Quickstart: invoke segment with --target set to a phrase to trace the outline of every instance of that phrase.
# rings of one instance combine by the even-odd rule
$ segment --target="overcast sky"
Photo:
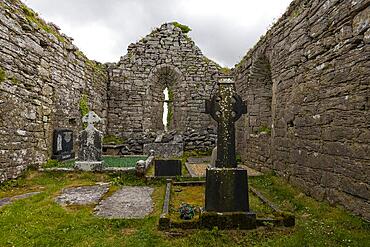
[[[189,34],[206,56],[217,62],[221,65],[230,67],[239,62],[244,55],[268,29],[285,11],[292,0],[60,0],[56,1],[46,0],[23,0],[26,4],[40,14],[46,21],[54,23],[60,27],[62,32],[74,39],[74,43],[91,59],[101,62],[116,62],[124,55],[129,44],[137,41],[148,34],[155,28],[166,22],[177,21],[192,28]]]

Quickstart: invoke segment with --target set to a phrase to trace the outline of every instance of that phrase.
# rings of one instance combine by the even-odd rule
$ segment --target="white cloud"
[[[104,62],[113,62],[118,61],[119,57],[126,53],[126,49],[129,44],[138,40],[150,32],[152,28],[156,27],[165,22],[178,21],[189,26],[194,30],[189,34],[202,50],[204,54],[222,65],[232,66],[240,60],[250,47],[256,43],[261,35],[265,33],[273,21],[279,18],[288,6],[291,0],[189,0],[104,0],[65,0],[61,1],[39,0],[25,0],[26,4],[41,14],[43,18],[60,26],[63,32],[75,39],[75,43],[89,58]]]

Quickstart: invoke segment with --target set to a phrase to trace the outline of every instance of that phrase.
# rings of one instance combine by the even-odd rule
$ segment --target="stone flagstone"
[[[108,192],[109,188],[109,184],[100,184],[101,185],[75,187],[63,189],[61,195],[60,195],[54,200],[59,204],[64,206],[67,205],[83,205],[94,204],[98,203],[104,194]]]
[[[10,204],[15,201],[20,199],[24,199],[40,193],[42,192],[31,192],[29,193],[23,194],[11,197],[4,198],[0,199],[0,209],[3,206]]]
[[[153,188],[147,187],[123,187],[122,189],[116,192],[110,197],[105,200],[101,201],[95,208],[95,214],[102,217],[107,218],[124,219],[139,218],[143,218],[148,215],[153,211],[153,205],[151,196],[154,190]]]

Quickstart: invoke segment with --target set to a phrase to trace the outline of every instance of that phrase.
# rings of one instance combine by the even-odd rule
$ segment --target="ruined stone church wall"
[[[259,169],[268,169],[273,170],[317,199],[325,199],[334,204],[340,204],[355,213],[370,220],[370,120],[369,115],[370,69],[370,12],[369,1],[363,0],[350,1],[326,0],[297,0],[292,3],[287,11],[247,54],[234,70],[238,90],[248,103],[248,115],[238,123],[238,148],[246,163]]]
[[[172,107],[171,111],[172,117],[169,128],[181,131],[185,131],[190,128],[198,130],[203,130],[214,125],[208,115],[204,113],[204,100],[209,97],[217,79],[220,66],[203,56],[200,50],[188,36],[172,23],[167,23],[154,30],[140,41],[128,47],[128,53],[116,64],[109,65],[109,76],[110,80],[109,91],[108,133],[116,136],[129,137],[135,135],[140,136],[142,133],[163,130],[162,121],[164,95],[163,91],[168,85],[171,92]]]
[[[105,67],[87,59],[72,43],[72,39],[59,33],[58,28],[51,24],[47,24],[42,20],[31,10],[17,0],[1,0],[0,5],[0,182],[16,177],[29,166],[38,165],[48,160],[51,155],[53,129],[60,127],[73,129],[75,141],[78,136],[78,132],[82,130],[80,105],[86,103],[105,120],[107,109],[107,71]]]

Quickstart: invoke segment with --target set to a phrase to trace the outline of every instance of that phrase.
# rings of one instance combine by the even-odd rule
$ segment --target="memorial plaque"
[[[57,160],[64,160],[71,159],[75,157],[75,155],[73,151],[73,131],[70,129],[63,128],[59,128],[54,130],[53,137],[53,153],[51,158]]]
[[[155,176],[181,176],[182,174],[182,165],[181,160],[155,160]]]

